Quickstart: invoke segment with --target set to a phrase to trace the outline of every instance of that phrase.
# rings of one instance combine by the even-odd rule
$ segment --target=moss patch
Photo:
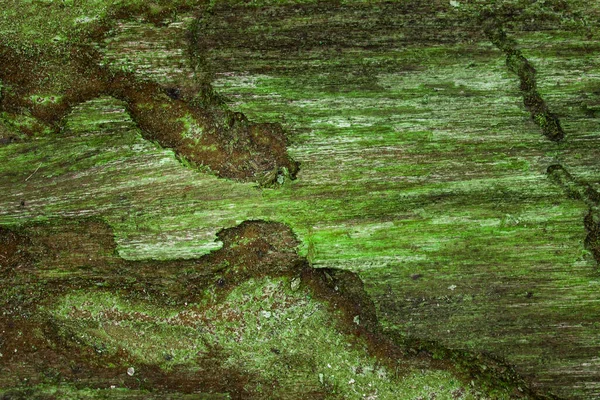
[[[55,224],[33,224],[16,231],[0,231],[0,252],[4,284],[10,284],[14,291],[3,294],[2,303],[8,317],[1,325],[8,335],[0,345],[0,364],[12,370],[0,383],[9,393],[18,375],[34,385],[86,382],[92,395],[101,397],[104,392],[92,392],[96,388],[112,386],[146,390],[189,393],[193,391],[227,392],[234,398],[301,398],[308,394],[315,398],[360,398],[378,396],[405,398],[433,397],[471,399],[485,392],[497,398],[509,398],[519,380],[500,371],[491,378],[427,356],[411,357],[406,350],[381,334],[373,305],[356,275],[346,271],[312,269],[295,251],[298,242],[292,232],[282,224],[259,221],[248,221],[219,233],[222,249],[196,260],[165,262],[126,262],[115,255],[111,231],[99,221],[81,220]],[[522,397],[536,398],[522,382]],[[26,293],[30,301],[18,305],[17,298]]]

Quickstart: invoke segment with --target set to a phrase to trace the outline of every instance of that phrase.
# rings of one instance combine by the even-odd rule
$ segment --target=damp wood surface
[[[202,109],[228,116],[239,111],[253,124],[281,124],[287,138],[287,159],[278,158],[266,181],[229,179],[186,160],[181,148],[150,140],[126,95],[119,99],[105,92],[68,106],[56,129],[23,135],[36,113],[11,109],[3,113],[0,128],[0,225],[24,236],[85,244],[34,251],[35,280],[4,280],[4,284],[38,287],[35,278],[70,290],[53,303],[42,295],[45,318],[54,318],[68,333],[87,328],[79,342],[82,347],[95,345],[94,321],[114,302],[124,313],[143,314],[145,318],[118,333],[104,333],[105,358],[120,367],[109,347],[123,346],[130,363],[155,364],[154,378],[168,376],[171,361],[150,359],[129,337],[133,329],[154,329],[154,340],[176,350],[170,357],[186,357],[167,337],[174,332],[195,345],[206,339],[185,331],[193,325],[182,323],[184,277],[200,258],[217,254],[223,243],[216,233],[253,219],[285,224],[298,239],[298,256],[315,268],[358,273],[384,333],[390,337],[432,341],[443,347],[497,358],[514,368],[536,392],[587,400],[600,396],[599,210],[600,170],[600,64],[597,5],[575,1],[438,2],[280,1],[187,3],[178,13],[162,14],[158,24],[147,11],[114,16],[109,29],[91,42],[102,69],[156,85],[167,95],[161,106],[192,97],[208,83],[220,99]],[[262,396],[256,386],[276,378],[260,372],[277,357],[268,347],[265,361],[240,370],[230,366],[244,355],[265,350],[225,340],[226,366],[218,366],[232,375],[247,373],[256,399]],[[71,219],[95,219],[106,238],[89,248],[87,221],[80,235],[58,234],[50,227],[71,231]],[[127,276],[181,300],[175,304],[136,304],[140,289]],[[289,287],[292,277],[280,275],[238,283],[241,289]],[[2,45],[46,39],[5,28]],[[546,133],[549,122],[541,116],[556,116],[565,135],[561,141]],[[431,372],[408,385],[431,385],[454,380]],[[54,93],[26,94],[44,105],[60,100],[60,84]],[[182,119],[181,126],[191,138],[203,137],[194,119]],[[289,318],[311,302],[287,292],[292,301]],[[329,339],[337,327],[310,325],[316,337]],[[264,314],[235,298],[235,293],[214,308],[227,304]],[[65,397],[103,396],[81,392],[85,388],[64,386]],[[316,394],[325,389],[318,369],[308,381]],[[459,383],[437,396],[467,396]],[[212,309],[205,304],[194,310],[197,325]],[[153,388],[128,382],[125,375],[118,384],[141,391]],[[294,378],[281,378],[281,391],[294,387]],[[294,177],[280,166],[293,163],[300,163]],[[369,346],[359,342],[348,354],[352,358]],[[212,285],[220,278],[208,266],[204,271]],[[81,293],[85,287],[96,295],[90,306]],[[533,90],[544,106],[526,102]],[[226,323],[210,332],[227,336]],[[121,317],[110,316],[105,323],[113,328]],[[3,95],[18,89],[3,82]],[[227,392],[227,386],[212,385],[212,392]],[[103,278],[103,285],[76,283]],[[85,262],[84,253],[102,254]],[[380,385],[381,398],[392,383]],[[408,392],[407,396],[427,396],[427,392]],[[331,318],[323,311],[316,323]],[[258,332],[242,332],[266,341]],[[120,278],[129,283],[117,291]],[[318,358],[316,369],[329,363]]]

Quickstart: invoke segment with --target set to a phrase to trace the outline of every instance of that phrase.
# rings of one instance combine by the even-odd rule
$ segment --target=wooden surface
[[[103,66],[189,94],[208,81],[231,109],[258,123],[281,123],[289,139],[288,154],[301,165],[295,180],[283,177],[273,188],[224,179],[181,163],[173,151],[148,141],[128,112],[128,104],[105,94],[69,108],[58,133],[43,134],[0,145],[0,224],[9,227],[66,217],[98,217],[107,222],[114,233],[117,254],[127,260],[176,260],[198,258],[220,247],[215,233],[250,219],[285,223],[299,239],[301,253],[315,268],[332,268],[357,272],[375,306],[380,323],[389,334],[433,340],[443,346],[502,358],[538,390],[567,398],[590,399],[600,396],[600,318],[598,256],[598,207],[600,182],[600,63],[597,30],[598,8],[577,1],[531,2],[317,2],[222,2],[184,10],[158,26],[145,19],[119,19],[95,45]],[[554,115],[564,132],[564,140],[548,136],[539,115]],[[526,102],[534,89],[545,106],[537,109]]]

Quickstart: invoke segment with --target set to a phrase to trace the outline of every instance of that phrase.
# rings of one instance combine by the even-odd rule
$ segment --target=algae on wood
[[[277,185],[266,187],[219,178],[178,161],[173,151],[147,141],[152,126],[139,123],[129,97],[105,91],[57,109],[71,73],[83,80],[73,60],[60,76],[58,60],[69,59],[59,39],[53,52],[46,50],[41,68],[51,79],[38,84],[47,92],[30,94],[38,83],[24,83],[26,98],[18,98],[20,88],[11,82],[2,119],[12,134],[1,132],[0,224],[14,229],[34,221],[52,220],[58,226],[63,217],[99,216],[112,227],[120,256],[130,261],[167,260],[186,265],[220,247],[215,234],[252,218],[286,223],[300,239],[300,254],[315,267],[357,271],[373,301],[381,324],[398,343],[460,363],[445,347],[502,358],[542,393],[553,392],[565,398],[593,398],[599,395],[598,284],[598,224],[596,195],[600,186],[599,73],[594,16],[600,11],[580,1],[435,2],[425,1],[372,2],[218,1],[206,5],[175,1],[150,6],[131,1],[129,9],[67,7],[72,16],[49,3],[33,2],[29,7],[49,7],[59,26],[87,24],[85,29],[39,31],[24,24],[9,25],[12,10],[26,2],[11,1],[3,17],[4,51],[25,51],[25,59],[35,60],[35,43],[66,35],[76,46],[93,37],[94,61],[109,73],[120,74],[164,97],[151,107],[163,107],[201,92],[200,105],[226,117],[242,111],[252,123],[281,123],[290,141],[287,153],[301,165],[296,180],[288,179],[282,167],[265,172],[266,181]],[[558,119],[565,137],[556,144],[545,136],[544,114]],[[87,272],[100,279],[111,268],[102,264],[66,271],[67,276]],[[143,276],[167,279],[181,270],[146,270]],[[183,135],[196,133],[195,119],[181,121]],[[68,331],[70,314],[51,314]],[[44,116],[45,109],[65,113],[60,122]],[[494,32],[505,32],[506,46],[494,38]],[[136,279],[133,269],[116,280]],[[433,340],[439,344],[414,345],[414,340]],[[535,90],[537,103],[523,99]],[[53,280],[62,275],[47,265]],[[219,111],[224,98],[231,111]],[[98,23],[102,36],[91,29]]]

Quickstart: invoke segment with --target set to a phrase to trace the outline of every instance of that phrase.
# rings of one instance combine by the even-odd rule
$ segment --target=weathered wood
[[[413,338],[433,340],[441,346],[501,357],[544,393],[553,392],[565,398],[593,398],[600,395],[598,272],[598,191],[600,187],[599,83],[596,32],[598,9],[578,1],[489,2],[247,2],[222,1],[172,13],[159,8],[155,15],[171,18],[157,25],[150,8],[115,11],[102,20],[102,35],[85,32],[76,38],[93,38],[100,66],[165,91],[163,103],[187,102],[209,82],[230,107],[257,123],[281,123],[289,139],[288,154],[301,165],[295,181],[276,168],[266,181],[279,183],[272,189],[220,178],[179,162],[174,152],[146,141],[153,126],[141,124],[126,95],[114,98],[106,91],[59,109],[66,116],[56,125],[44,116],[70,75],[84,76],[68,67],[64,80],[52,66],[66,54],[48,56],[40,70],[58,78],[49,84],[25,83],[26,92],[11,82],[12,98],[44,88],[34,99],[20,99],[23,113],[5,104],[3,119],[12,133],[1,133],[0,224],[19,230],[22,224],[49,220],[58,227],[62,217],[101,217],[113,230],[120,264],[153,259],[186,264],[177,260],[199,258],[220,247],[215,233],[253,218],[285,223],[300,239],[300,255],[316,267],[358,272],[387,332],[410,349]],[[7,47],[25,46],[39,37],[7,33]],[[177,268],[142,272],[144,283],[167,276]],[[93,277],[110,281],[109,267],[103,278],[104,259]],[[68,15],[49,5],[57,22]],[[87,9],[72,8],[70,18]],[[47,132],[27,139],[28,132]],[[143,17],[116,21],[126,15]],[[162,330],[165,321],[152,320]],[[125,276],[138,276],[130,268]],[[318,372],[310,385],[319,383]]]

